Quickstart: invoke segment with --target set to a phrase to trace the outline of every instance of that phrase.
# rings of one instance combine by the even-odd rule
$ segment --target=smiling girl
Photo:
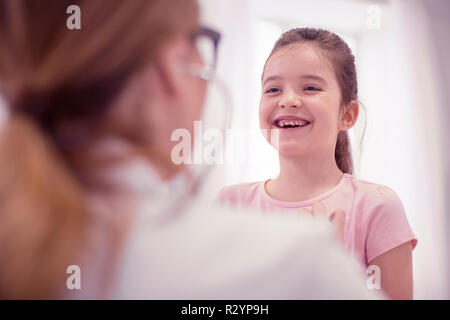
[[[313,205],[318,203],[325,208],[328,215],[339,210],[346,211],[343,233],[343,246],[364,266],[377,265],[381,270],[381,287],[388,296],[395,299],[409,299],[413,297],[412,262],[412,251],[418,242],[409,225],[402,203],[394,191],[387,187],[358,179],[352,175],[353,167],[348,132],[357,121],[359,109],[356,71],[353,54],[345,42],[335,34],[321,29],[299,28],[285,32],[276,43],[264,67],[262,78],[262,92],[260,102],[260,128],[267,130],[278,130],[280,140],[275,142],[267,135],[268,141],[279,151],[280,173],[275,179],[224,187],[217,199],[224,204],[255,207],[265,210],[276,209],[291,212],[311,209]]]

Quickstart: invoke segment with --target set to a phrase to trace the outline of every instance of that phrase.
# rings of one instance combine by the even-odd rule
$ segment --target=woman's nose
[[[279,102],[279,107],[282,108],[297,108],[301,107],[301,101],[297,94],[295,92],[289,91],[291,92],[286,92],[282,97]]]

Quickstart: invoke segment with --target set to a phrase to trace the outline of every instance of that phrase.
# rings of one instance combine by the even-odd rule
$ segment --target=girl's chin
[[[296,142],[280,142],[278,146],[273,144],[272,145],[278,152],[280,155],[293,156],[300,156],[307,153],[306,146],[302,145],[301,144],[300,146],[298,141]]]

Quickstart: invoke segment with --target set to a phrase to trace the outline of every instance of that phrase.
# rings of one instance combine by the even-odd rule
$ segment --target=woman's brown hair
[[[343,108],[353,100],[357,100],[358,96],[357,77],[354,56],[348,46],[340,37],[333,33],[322,29],[310,28],[305,28],[292,29],[282,34],[275,44],[267,60],[280,48],[298,43],[308,43],[316,46],[324,52],[332,64],[341,90],[341,108]],[[353,164],[350,141],[347,131],[341,131],[338,135],[335,150],[335,160],[339,169],[344,173],[353,174]]]
[[[66,269],[75,259],[83,248],[89,218],[85,197],[87,187],[79,175],[76,165],[77,151],[89,144],[101,126],[103,117],[129,80],[150,61],[166,41],[182,31],[196,25],[198,12],[197,3],[193,0],[16,0],[0,0],[0,91],[9,105],[10,116],[1,133],[0,149],[0,298],[45,298],[58,297],[67,277]],[[81,29],[68,30],[66,22],[70,15],[65,12],[70,5],[77,5],[81,10]]]

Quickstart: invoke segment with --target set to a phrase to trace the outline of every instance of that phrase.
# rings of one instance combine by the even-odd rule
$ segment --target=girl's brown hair
[[[294,28],[282,34],[275,44],[267,60],[280,48],[298,43],[306,43],[315,45],[323,51],[332,64],[341,90],[341,108],[345,108],[352,100],[358,100],[357,78],[355,64],[355,58],[347,44],[338,35],[322,29],[308,28]],[[347,131],[339,132],[335,149],[335,159],[338,167],[342,172],[352,174],[353,172],[353,165],[350,141]]]
[[[90,144],[102,123],[102,119],[117,96],[134,75],[151,60],[162,46],[177,34],[194,27],[197,23],[198,8],[195,0],[4,0],[0,0],[0,91],[10,106],[10,116],[1,134],[0,149],[0,298],[46,298],[58,296],[66,281],[66,268],[75,261],[83,247],[89,221],[85,197],[87,188],[76,165],[80,155],[77,151]],[[81,10],[81,29],[69,30],[65,24],[70,15],[65,12],[70,5],[77,5]]]

